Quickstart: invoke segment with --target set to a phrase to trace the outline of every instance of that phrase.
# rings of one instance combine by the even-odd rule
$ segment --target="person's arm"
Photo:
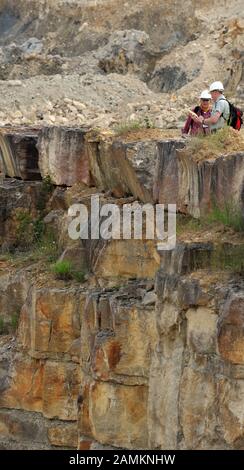
[[[218,110],[214,115],[208,118],[204,119],[203,116],[199,116],[199,121],[200,123],[208,125],[215,124],[217,123],[221,115],[221,114]]]

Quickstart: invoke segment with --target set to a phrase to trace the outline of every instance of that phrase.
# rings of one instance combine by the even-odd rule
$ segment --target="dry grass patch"
[[[230,127],[225,127],[214,134],[211,134],[207,136],[201,135],[191,138],[187,141],[185,149],[183,151],[187,151],[197,161],[216,158],[216,157],[224,154],[228,154],[236,152],[244,151],[244,130],[237,131]]]

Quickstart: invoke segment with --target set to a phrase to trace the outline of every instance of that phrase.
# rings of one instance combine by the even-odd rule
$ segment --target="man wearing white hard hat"
[[[215,132],[220,129],[224,127],[229,117],[230,111],[229,104],[224,95],[223,94],[224,88],[222,82],[216,81],[211,84],[209,91],[211,95],[213,102],[213,106],[212,111],[210,117],[205,119],[201,116],[199,116],[198,120],[202,125],[206,125],[210,126],[211,132]]]
[[[185,135],[189,134],[194,135],[201,133],[205,134],[209,133],[209,129],[207,125],[203,125],[197,121],[198,116],[202,116],[205,120],[211,116],[211,96],[208,91],[209,90],[204,90],[199,97],[200,101],[199,105],[191,110],[182,130],[182,134]]]

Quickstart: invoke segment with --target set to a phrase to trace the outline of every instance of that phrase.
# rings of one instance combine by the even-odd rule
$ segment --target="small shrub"
[[[40,219],[35,219],[33,223],[33,231],[34,241],[36,242],[40,242],[44,234],[45,225],[43,220],[39,218]]]
[[[32,226],[33,221],[32,218],[29,213],[23,210],[21,210],[16,214],[16,218],[17,222],[18,223],[16,232],[17,240],[17,244],[23,247],[28,247],[33,241],[33,224]]]
[[[16,219],[18,223],[16,234],[17,238],[17,244],[22,248],[28,248],[32,245],[36,243],[40,242],[43,236],[45,227],[44,222],[41,218],[32,219],[31,215],[25,211],[21,211],[16,214]]]
[[[50,230],[44,234],[44,222],[43,224],[43,228],[41,223],[39,235],[40,239],[36,240],[36,244],[34,245],[30,255],[33,260],[44,259],[48,262],[52,263],[56,261],[61,254],[61,251],[55,238],[54,233]]]
[[[4,251],[0,253],[0,259],[4,261],[24,262],[31,261],[37,261],[41,260],[50,263],[54,263],[60,256],[62,252],[56,240],[54,235],[51,230],[44,233],[44,223],[40,220],[35,226],[35,220],[32,227],[36,228],[35,236],[31,238],[28,243],[23,244],[23,242],[17,246],[13,246]]]
[[[77,281],[78,282],[83,283],[85,280],[85,275],[83,272],[75,270],[71,262],[67,260],[62,260],[64,261],[58,261],[52,266],[52,270],[58,279],[65,280],[69,280],[73,279]]]
[[[32,219],[29,213],[24,210],[20,210],[16,215],[16,219],[19,223],[19,227],[23,230],[27,228],[32,221]]]
[[[126,133],[146,127],[141,121],[124,121],[114,127],[114,130],[117,135],[119,135],[126,134]]]
[[[85,280],[85,274],[83,272],[79,271],[73,271],[72,273],[72,277],[78,282],[83,283]]]
[[[64,260],[62,261],[57,261],[52,267],[52,269],[58,279],[63,280],[68,280],[72,279],[72,264],[70,261]]]
[[[43,178],[42,183],[42,188],[43,192],[48,193],[48,194],[51,193],[54,187],[53,183],[52,182],[51,178],[48,174],[47,176]]]
[[[39,197],[36,206],[39,211],[40,211],[42,215],[44,211],[50,194],[53,190],[54,186],[51,180],[50,176],[47,176],[43,178]]]

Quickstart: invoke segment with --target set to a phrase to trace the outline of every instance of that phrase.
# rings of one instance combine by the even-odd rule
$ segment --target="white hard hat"
[[[210,92],[213,91],[224,91],[224,87],[222,83],[223,82],[217,81],[215,82],[213,82],[210,86],[209,90]]]
[[[209,94],[208,90],[204,90],[204,92],[203,90],[199,98],[202,99],[206,99],[210,100],[211,99],[211,95]]]

